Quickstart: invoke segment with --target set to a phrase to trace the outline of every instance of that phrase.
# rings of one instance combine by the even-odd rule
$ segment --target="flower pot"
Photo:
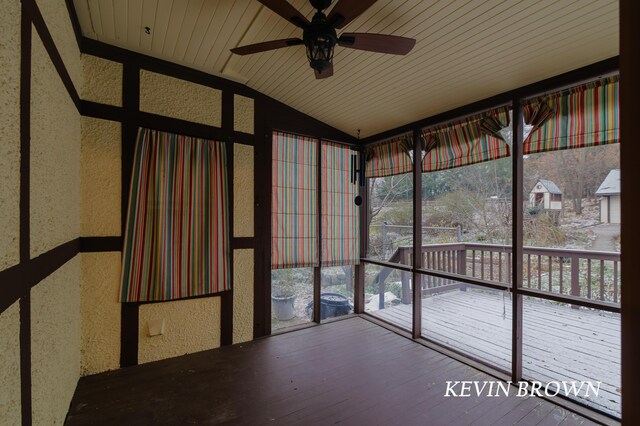
[[[271,295],[272,305],[272,312],[278,320],[283,321],[291,320],[295,315],[294,307],[295,295],[281,296]]]
[[[337,293],[322,293],[320,298],[321,316],[321,320],[338,316],[349,314],[353,308],[346,297]],[[313,302],[310,302],[305,309],[310,318],[313,318]]]

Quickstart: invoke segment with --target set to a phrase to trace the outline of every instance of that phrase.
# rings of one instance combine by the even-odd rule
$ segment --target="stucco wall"
[[[32,375],[32,412],[34,425],[48,425],[63,424],[80,374],[80,287],[79,283],[80,271],[80,258],[76,256],[31,290],[31,353]]]
[[[82,343],[81,370],[82,376],[119,368],[120,356],[120,346],[121,306],[118,300],[121,265],[121,252],[109,252],[105,253],[81,253],[81,319]]]
[[[83,85],[82,90],[80,95],[82,99],[99,103],[117,106],[122,106],[122,73],[123,68],[121,63],[111,61],[91,55],[82,54],[81,59],[82,69]]]
[[[234,250],[234,255],[233,298],[233,344],[253,340],[254,281],[254,249],[243,249],[241,250]]]
[[[139,349],[138,358],[139,364],[214,348],[220,347],[220,297],[210,297],[140,305],[139,313]],[[148,325],[149,320],[160,320],[165,319],[164,334],[150,337]]]
[[[80,117],[48,55],[36,31],[33,30],[32,54],[31,103],[31,127],[30,206],[31,256],[34,257],[79,236],[80,184]]]
[[[234,95],[234,130],[245,133],[254,134],[254,99],[238,95]]]
[[[12,306],[0,314],[0,424],[6,426],[21,425],[21,401],[20,394],[21,390],[20,371],[20,354],[19,333],[20,329],[19,306],[19,302],[15,302]]]
[[[81,212],[81,236],[117,236],[121,234],[121,123],[86,117],[82,117],[81,168],[82,207]]]
[[[254,150],[253,146],[234,144],[234,156],[233,199],[234,204],[233,209],[233,235],[236,237],[254,237]]]
[[[61,57],[78,93],[81,93],[82,81],[82,70],[80,60],[80,53],[75,36],[67,8],[64,0],[35,0],[38,6]]]
[[[147,112],[217,127],[221,127],[221,101],[222,95],[221,91],[194,83],[141,69],[140,76],[140,110]]]
[[[0,9],[2,13],[0,19],[0,61],[2,68],[0,75],[0,103],[2,110],[0,117],[0,132],[2,139],[0,146],[0,199],[2,203],[0,210],[0,271],[19,262],[19,209],[20,167],[20,123],[19,119],[20,109],[19,101],[20,73],[20,2],[13,0],[0,0]]]

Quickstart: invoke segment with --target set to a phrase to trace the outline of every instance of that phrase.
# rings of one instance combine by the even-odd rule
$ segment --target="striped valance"
[[[578,86],[573,88],[527,101],[523,106],[525,118],[525,122],[533,126],[531,133],[525,140],[523,152],[527,154],[557,150],[594,146],[619,142],[619,78],[615,76]]]
[[[437,126],[431,127],[423,130],[425,156],[423,160],[423,172],[430,172],[449,169],[497,159],[509,156],[510,152],[509,146],[504,140],[501,134],[502,129],[510,125],[509,108],[505,106],[494,110]]]
[[[224,143],[145,129],[140,129],[135,150],[124,242],[120,301],[125,302],[158,301],[213,294],[230,288],[229,271],[229,220],[227,212],[228,198],[226,152]]]
[[[271,263],[273,269],[283,268],[318,267],[317,229],[317,139],[280,132],[273,132],[272,141],[272,234]]]
[[[412,144],[410,135],[404,135],[367,148],[366,155],[366,177],[373,178],[389,176],[412,172],[413,168],[412,160],[410,154]]]
[[[359,264],[358,208],[354,202],[357,192],[357,184],[352,183],[350,179],[351,156],[353,152],[349,147],[331,142],[322,141],[321,154],[321,204],[322,208],[321,217],[322,242],[321,265],[326,267]]]

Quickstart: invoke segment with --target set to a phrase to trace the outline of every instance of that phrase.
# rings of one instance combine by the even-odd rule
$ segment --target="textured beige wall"
[[[30,206],[31,256],[34,257],[79,236],[80,184],[80,117],[48,56],[43,44],[34,29],[33,33],[32,70],[31,87],[32,91],[31,104],[31,129]]]
[[[21,425],[21,405],[20,354],[19,333],[20,329],[19,306],[19,302],[15,302],[12,306],[0,314],[0,426]]]
[[[233,206],[233,235],[236,237],[254,237],[254,150],[253,146],[234,144],[234,149]]]
[[[13,0],[0,0],[0,41],[0,61],[2,68],[0,75],[0,103],[2,110],[0,117],[0,133],[2,137],[0,145],[0,271],[19,262],[19,202],[20,162],[20,123],[19,119],[20,109],[19,100],[20,70],[20,2]]]
[[[111,61],[91,55],[82,54],[81,59],[82,68],[83,86],[80,95],[82,99],[99,103],[117,106],[122,106],[122,77],[123,67],[121,63]]]
[[[80,60],[80,53],[75,36],[67,8],[64,0],[35,0],[42,14],[46,24],[68,72],[78,93],[81,93],[82,81],[82,72]]]
[[[110,252],[108,253],[81,253],[81,329],[82,333],[81,366],[81,375],[88,375],[119,368],[120,354],[121,306],[118,301],[121,265],[121,252]]]
[[[82,200],[81,221],[81,236],[117,236],[121,234],[121,123],[86,117],[82,117],[81,128],[82,137],[81,146],[81,196]]]
[[[254,296],[254,249],[243,249],[233,251],[234,258],[233,295],[233,344],[249,341],[253,339],[253,318]]]
[[[76,256],[31,290],[31,353],[32,375],[32,412],[34,425],[54,425],[63,423],[80,374],[80,350],[81,346],[80,325],[80,257]]]
[[[254,99],[238,95],[234,95],[234,130],[245,133],[254,134]]]
[[[214,348],[220,347],[220,297],[202,298],[140,305],[139,314],[139,351],[138,358],[139,364]],[[163,335],[149,337],[148,321],[165,319],[165,329]]]
[[[216,89],[168,76],[147,71],[141,69],[140,76],[140,110],[147,112],[217,127],[221,127],[221,91]]]

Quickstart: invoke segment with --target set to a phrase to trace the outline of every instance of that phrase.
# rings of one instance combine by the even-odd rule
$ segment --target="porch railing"
[[[523,287],[561,295],[570,295],[588,299],[620,303],[621,292],[620,271],[620,253],[580,250],[532,247],[523,247]],[[510,285],[512,280],[511,273],[511,246],[473,243],[426,244],[422,248],[422,269],[444,272]],[[422,281],[422,295],[424,296],[455,289],[465,290],[467,285],[453,279],[424,275]],[[401,283],[401,301],[406,304],[411,303],[411,291],[410,287],[411,273],[407,271],[399,271]],[[412,247],[399,247],[387,262],[411,265]],[[380,309],[384,307],[385,281],[393,270],[385,267],[374,279],[379,286],[380,298]]]

